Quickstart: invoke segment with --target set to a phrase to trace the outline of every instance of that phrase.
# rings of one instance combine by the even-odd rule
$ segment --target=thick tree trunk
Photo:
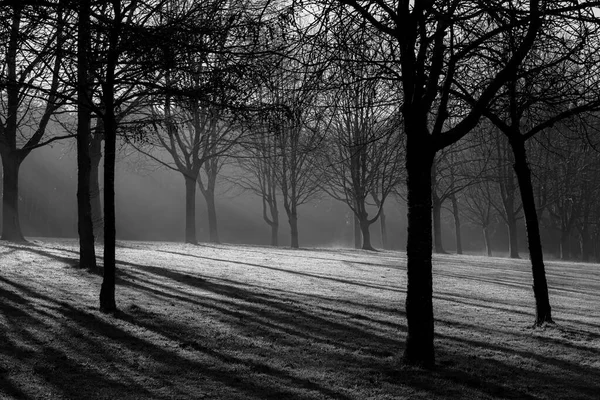
[[[369,223],[366,215],[360,217],[359,219],[360,231],[361,231],[362,239],[362,247],[360,247],[364,250],[375,250],[371,244],[370,225]]]
[[[539,226],[535,204],[533,188],[531,180],[531,173],[528,165],[524,141],[519,134],[516,134],[509,139],[515,159],[514,169],[518,180],[526,223],[527,232],[533,279],[533,288],[536,304],[536,312],[535,325],[539,326],[545,323],[552,323],[551,310],[548,291]]]
[[[519,254],[518,245],[517,226],[517,222],[514,216],[507,216],[508,218],[507,226],[509,243],[509,257],[515,259],[520,258]]]
[[[456,196],[452,195],[451,198],[453,213],[454,222],[455,228],[456,250],[456,254],[463,254],[462,243],[461,231],[461,227],[459,211],[458,202]]]
[[[291,248],[295,249],[299,248],[299,242],[298,223],[298,219],[297,214],[294,210],[290,213],[289,220],[291,235]]]
[[[492,256],[492,251],[491,242],[489,234],[489,228],[486,226],[482,228],[486,252],[487,256],[490,257]]]
[[[432,201],[431,170],[434,155],[423,136],[419,136],[422,132],[415,132],[407,136],[407,147],[406,156],[408,200],[407,272],[408,278],[406,305],[406,311],[408,330],[404,355],[404,360],[407,364],[431,367],[435,364],[434,343],[434,325],[432,291]]]
[[[360,222],[356,214],[352,214],[354,215],[354,223],[353,227],[354,239],[354,247],[355,249],[359,249],[361,248],[362,238],[361,233]]]
[[[91,137],[90,144],[91,169],[90,172],[90,192],[91,214],[95,239],[96,241],[103,242],[104,238],[104,220],[102,210],[100,183],[99,173],[102,154],[101,149],[103,134],[103,127],[100,133],[98,127],[96,127],[96,133]],[[97,122],[101,125],[101,120]]]
[[[20,166],[22,161],[16,152],[2,152],[3,181],[2,184],[3,189],[2,194],[2,240],[14,242],[26,242],[21,230],[19,216],[19,196],[18,179]]]
[[[102,86],[102,96],[105,109],[103,117],[105,133],[104,192],[105,237],[104,242],[104,274],[100,294],[100,310],[104,312],[113,312],[117,310],[115,295],[116,273],[116,225],[115,202],[115,172],[116,150],[116,139],[117,123],[115,113],[115,71],[118,60],[118,46],[120,34],[121,12],[121,0],[115,0],[113,6],[114,18],[109,33],[109,47],[105,63],[106,69],[106,79]]]
[[[436,196],[438,195],[433,194],[432,202],[433,218],[434,245],[434,253],[443,254],[447,254],[443,247],[442,241],[441,224],[441,214],[442,204],[441,200]]]
[[[115,289],[116,279],[116,231],[115,208],[115,170],[116,148],[116,123],[114,114],[112,101],[106,103],[107,107],[105,118],[105,151],[104,174],[104,213],[105,217],[104,238],[104,272],[100,295],[100,309],[105,312],[111,312],[116,311]]]
[[[214,190],[208,190],[204,194],[207,205],[208,220],[209,230],[209,241],[212,243],[220,243],[219,235],[218,233],[217,216],[215,199]]]
[[[195,205],[196,195],[196,179],[184,174],[185,186],[185,243],[197,244],[196,227],[196,209]]]
[[[90,44],[89,20],[90,6],[89,0],[82,0],[79,4],[79,13],[78,32],[79,36],[78,47],[78,61],[77,116],[78,120],[77,127],[77,154],[78,176],[77,196],[78,212],[78,229],[80,253],[79,258],[79,267],[95,270],[97,266],[94,243],[94,234],[90,196],[91,163],[89,141],[91,134],[90,130],[91,112],[89,107],[91,94],[88,73],[89,69],[88,62],[88,51]]]

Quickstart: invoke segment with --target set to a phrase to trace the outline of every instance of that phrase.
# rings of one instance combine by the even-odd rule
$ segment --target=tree
[[[322,72],[314,69],[312,65],[304,64],[292,59],[280,58],[274,62],[275,67],[267,78],[265,91],[262,95],[262,99],[268,106],[271,117],[269,128],[273,130],[267,134],[273,136],[277,155],[272,159],[277,161],[275,176],[282,195],[282,203],[288,219],[291,235],[291,248],[299,248],[298,215],[298,207],[305,203],[315,196],[319,190],[319,177],[315,175],[317,163],[317,150],[321,144],[325,123],[323,115],[317,108]],[[311,54],[303,54],[302,58],[309,59]]]
[[[454,218],[455,230],[455,235],[457,243],[457,253],[461,255],[462,251],[460,228],[460,214],[458,208],[457,195],[466,188],[472,185],[480,178],[479,174],[465,171],[469,155],[468,153],[472,145],[470,144],[457,144],[446,148],[438,152],[435,158],[431,172],[432,192],[432,207],[434,251],[441,254],[446,253],[442,243],[441,224],[441,216],[443,205],[449,199],[452,203],[452,213]]]
[[[327,138],[321,147],[323,160],[322,168],[323,178],[322,189],[334,198],[345,203],[354,213],[362,238],[362,250],[373,250],[369,228],[380,216],[386,199],[402,178],[401,172],[403,147],[402,137],[394,132],[398,125],[397,115],[381,95],[386,90],[375,80],[362,80],[364,77],[349,77],[353,82],[345,82],[339,86],[344,88],[334,93],[338,103],[333,106],[332,122],[327,132]],[[369,196],[377,203],[373,217],[369,218],[367,204]],[[338,74],[348,77],[347,72]]]
[[[378,30],[387,35],[398,55],[399,72],[402,97],[403,131],[406,136],[406,154],[408,213],[407,267],[408,283],[406,306],[408,329],[404,358],[406,363],[427,366],[434,365],[434,327],[432,293],[431,170],[436,152],[457,141],[474,128],[493,97],[524,59],[534,42],[542,21],[539,0],[530,0],[518,13],[498,5],[488,9],[457,1],[430,2],[401,0],[392,4],[384,2],[363,2],[359,0],[341,0]],[[501,42],[512,24],[528,27],[520,35],[520,44],[509,56],[506,65],[483,69],[484,55],[477,52],[493,43]],[[465,104],[465,111],[448,119],[448,104],[454,104],[453,90],[458,86],[475,80],[479,88],[474,94],[477,98],[477,102]],[[509,25],[492,17],[498,13],[516,15]]]
[[[78,180],[77,198],[78,204],[78,229],[80,249],[80,266],[90,269],[96,269],[96,259],[94,243],[94,234],[90,196],[91,161],[90,156],[90,124],[91,120],[92,86],[90,78],[90,71],[89,54],[91,45],[90,22],[91,5],[89,0],[79,1],[78,19],[77,64],[77,150]]]
[[[62,2],[35,5],[13,2],[3,8],[2,17],[3,30],[6,34],[6,43],[3,47],[2,78],[3,83],[0,87],[0,115],[0,155],[2,159],[3,175],[2,218],[2,239],[19,242],[24,241],[19,220],[19,170],[22,163],[32,150],[64,137],[56,136],[43,140],[50,120],[66,102],[68,88],[61,79],[67,36],[66,11]]]
[[[277,144],[273,126],[278,123],[270,118],[271,113],[262,111],[260,117],[251,118],[248,128],[251,132],[243,142],[241,148],[244,155],[238,158],[238,164],[244,172],[237,176],[234,182],[246,190],[253,192],[261,198],[263,220],[271,229],[270,242],[272,246],[278,246],[279,219],[277,170],[279,165]]]
[[[327,84],[331,87],[327,113],[327,127],[320,153],[322,159],[321,172],[323,176],[321,188],[333,198],[346,204],[355,215],[355,236],[360,232],[362,243],[359,247],[365,250],[374,250],[371,242],[370,227],[381,216],[386,198],[403,178],[402,169],[404,146],[403,137],[394,133],[400,125],[399,111],[393,97],[394,88],[388,86],[386,82],[376,77],[378,66],[366,64],[363,60],[378,58],[380,37],[373,32],[362,29],[358,35],[352,32],[356,21],[344,20],[344,24],[336,26],[335,42],[330,44],[338,52],[329,54],[333,59]],[[376,207],[372,217],[368,213],[369,197]]]
[[[243,105],[245,101],[243,77],[246,71],[252,44],[244,34],[254,22],[247,26],[244,18],[251,18],[242,4],[231,7],[227,1],[216,0],[208,3],[171,2],[171,7],[160,15],[161,28],[154,33],[158,38],[157,80],[163,82],[163,87],[149,98],[146,118],[137,122],[146,135],[141,142],[129,141],[134,147],[160,164],[181,173],[184,177],[186,209],[185,242],[197,244],[195,208],[196,184],[200,187],[208,205],[210,239],[214,242],[219,241],[216,223],[215,188],[217,175],[224,157],[245,132],[239,125],[239,114],[243,112]],[[247,55],[238,51],[243,45],[247,46]],[[200,175],[201,169],[206,174],[206,182]],[[184,30],[178,30],[177,24],[185,26]],[[167,158],[162,155],[166,150]]]
[[[597,26],[592,31],[585,21],[579,18],[581,12],[594,13],[591,9],[577,10],[571,14],[571,7],[566,7],[569,15],[561,16],[561,11],[555,10],[545,18],[543,33],[533,45],[522,65],[512,70],[486,116],[508,139],[514,158],[514,169],[519,185],[526,223],[533,279],[533,285],[536,308],[535,326],[553,322],[549,299],[536,205],[527,154],[526,142],[538,133],[563,120],[598,107],[598,82],[589,75],[581,76],[582,72],[597,64],[591,47],[587,43],[597,43]],[[495,47],[501,56],[490,62],[505,65],[505,59],[522,45],[521,37],[523,29],[515,27],[510,30],[505,42]],[[508,14],[509,22],[515,15]]]

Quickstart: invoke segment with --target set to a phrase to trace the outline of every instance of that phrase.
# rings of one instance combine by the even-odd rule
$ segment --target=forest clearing
[[[430,372],[401,363],[405,337],[406,260],[404,252],[337,249],[288,249],[255,246],[197,245],[156,242],[117,242],[117,312],[113,315],[97,310],[102,275],[75,267],[79,260],[77,240],[32,239],[28,245],[1,243],[0,316],[3,337],[0,343],[0,397],[4,399],[442,399],[447,398],[598,399],[600,382],[600,268],[592,263],[547,262],[547,274],[555,323],[532,329],[535,310],[531,284],[530,261],[476,256],[434,255],[434,293],[436,368]]]

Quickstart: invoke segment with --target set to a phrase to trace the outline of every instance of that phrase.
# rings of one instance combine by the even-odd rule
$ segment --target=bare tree
[[[404,144],[401,136],[394,134],[399,124],[397,114],[387,101],[382,101],[382,91],[386,90],[375,80],[364,80],[360,77],[355,77],[353,82],[346,82],[340,85],[343,89],[336,91],[334,97],[338,99],[337,104],[333,108],[332,122],[328,130],[327,140],[320,149],[323,159],[322,168],[323,172],[322,189],[334,198],[345,203],[354,212],[362,238],[362,249],[373,250],[370,237],[370,226],[379,218],[387,197],[403,178],[402,167]],[[369,217],[367,208],[369,196],[375,201],[376,209],[373,216]]]
[[[428,366],[434,365],[434,328],[432,293],[431,170],[436,152],[460,139],[475,127],[490,101],[526,56],[534,42],[542,23],[539,0],[531,0],[518,11],[496,4],[488,9],[479,3],[456,1],[427,2],[402,0],[393,3],[381,2],[364,2],[356,0],[341,0],[340,4],[346,4],[372,26],[388,37],[398,58],[395,73],[389,75],[401,83],[403,124],[403,132],[406,136],[406,154],[408,205],[408,231],[407,254],[408,286],[406,306],[408,326],[408,332],[404,358],[407,363]],[[519,32],[520,45],[509,54],[504,65],[487,66],[485,61],[486,53],[479,51],[504,40],[509,28],[515,24],[526,29]],[[473,93],[478,101],[456,108],[453,93],[456,88],[474,81],[479,89]],[[465,110],[449,119],[448,104],[453,104],[452,108]],[[510,23],[495,18],[496,15],[511,15]]]
[[[16,2],[5,5],[1,11],[2,29],[6,36],[6,43],[3,47],[2,62],[0,69],[3,84],[0,87],[0,153],[2,160],[3,173],[2,220],[2,239],[19,242],[24,240],[19,220],[19,170],[23,161],[34,149],[64,137],[55,136],[45,139],[48,123],[66,102],[68,96],[63,96],[70,90],[61,78],[67,43],[67,11],[62,0],[41,5]]]

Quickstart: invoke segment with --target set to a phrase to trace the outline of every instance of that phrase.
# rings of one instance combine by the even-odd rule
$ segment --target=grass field
[[[547,267],[555,324],[532,330],[534,310],[528,261],[468,256],[444,255],[435,258],[434,281],[437,368],[431,372],[401,365],[406,327],[404,308],[406,277],[404,253],[322,249],[293,250],[251,246],[124,242],[117,248],[118,270],[117,301],[120,311],[114,316],[97,311],[101,276],[74,267],[78,260],[76,241],[32,240],[28,246],[0,243],[0,399],[433,399],[437,398],[600,399],[600,265],[550,262]]]

